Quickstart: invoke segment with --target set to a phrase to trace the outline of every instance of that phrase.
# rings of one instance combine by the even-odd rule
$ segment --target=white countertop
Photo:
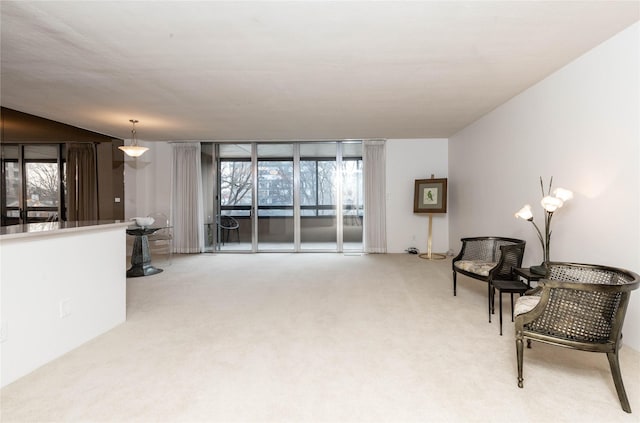
[[[76,221],[44,222],[19,225],[13,225],[0,227],[0,241],[22,238],[46,236],[65,234],[75,232],[108,229],[114,227],[120,227],[125,228],[131,225],[130,221],[108,220],[103,220],[99,221]]]

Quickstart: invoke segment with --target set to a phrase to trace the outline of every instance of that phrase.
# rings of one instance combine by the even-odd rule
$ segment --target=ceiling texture
[[[0,5],[1,23],[1,105],[119,138],[130,138],[130,119],[138,119],[138,137],[143,140],[294,140],[449,137],[498,106],[640,19],[639,1],[539,1],[319,2],[203,2],[1,1]]]

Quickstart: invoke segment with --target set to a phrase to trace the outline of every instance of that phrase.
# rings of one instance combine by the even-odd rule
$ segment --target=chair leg
[[[492,305],[492,286],[490,280],[488,283],[488,307],[489,323],[491,323]]]
[[[522,335],[517,335],[516,338],[517,365],[518,375],[518,387],[523,389],[523,340]]]
[[[616,390],[623,410],[628,413],[631,413],[631,408],[626,393],[623,383],[622,378],[619,362],[617,351],[613,352],[607,353],[607,356],[612,374]]]
[[[499,315],[500,327],[500,336],[504,335],[503,334],[503,330],[502,332],[503,326],[503,315],[502,317],[503,311],[502,292],[500,291],[498,292],[499,298],[499,309],[500,317]]]
[[[457,283],[456,276],[457,274],[454,270],[453,272],[453,295],[456,296],[456,281]]]
[[[492,314],[495,314],[495,300],[496,290],[494,286],[492,284]],[[498,293],[499,294],[500,294],[499,290]]]
[[[513,293],[510,293],[511,301],[511,320],[513,323],[514,319],[514,300]]]

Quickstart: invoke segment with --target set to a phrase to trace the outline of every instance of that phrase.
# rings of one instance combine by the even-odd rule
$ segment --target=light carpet
[[[462,276],[458,278],[458,296],[452,296],[451,260],[429,261],[407,254],[367,255],[315,254],[207,254],[175,257],[162,274],[127,280],[127,322],[2,389],[1,417],[3,422],[508,422],[637,422],[640,415],[640,353],[627,347],[621,353],[622,372],[634,414],[623,413],[618,400],[605,355],[579,352],[536,343],[525,351],[524,389],[518,389],[513,325],[505,309],[504,337],[498,334],[498,315],[489,325],[486,310],[486,284]]]

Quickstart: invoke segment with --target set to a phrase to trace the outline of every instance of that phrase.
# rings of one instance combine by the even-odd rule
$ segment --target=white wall
[[[449,139],[450,225],[450,243],[453,249],[459,248],[461,236],[500,235],[526,239],[525,265],[536,264],[542,260],[541,247],[531,224],[514,218],[514,213],[526,202],[533,206],[536,220],[543,229],[539,175],[547,182],[552,175],[555,187],[561,186],[573,190],[576,197],[554,215],[552,226],[551,259],[618,266],[640,273],[640,189],[639,24],[637,23],[585,54],[453,136]],[[634,291],[625,323],[625,343],[640,351],[640,291]]]
[[[448,178],[448,139],[390,139],[386,144],[387,232],[387,252],[392,253],[402,253],[409,247],[417,247],[422,254],[427,252],[428,226],[428,216],[424,214],[413,214],[414,192],[414,180],[419,179],[429,179],[432,174],[437,178]],[[449,248],[449,221],[448,214],[433,214],[432,241],[432,252],[446,253]]]
[[[146,216],[151,213],[163,213],[170,216],[171,194],[171,145],[167,142],[139,142],[139,144],[150,148],[140,158],[125,157],[125,218],[128,219],[135,216]]]
[[[125,228],[120,224],[92,226],[76,230],[62,230],[37,236],[28,236],[12,239],[2,239],[0,261],[2,339],[0,343],[0,386],[4,386],[125,321],[126,305]]]

